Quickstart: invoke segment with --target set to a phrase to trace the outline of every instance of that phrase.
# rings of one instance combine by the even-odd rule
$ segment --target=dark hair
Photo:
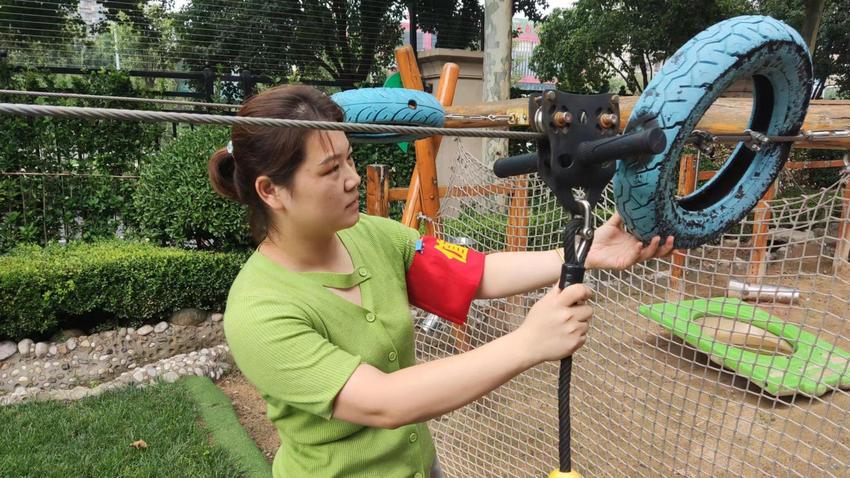
[[[251,232],[254,240],[259,244],[269,232],[268,215],[265,205],[256,193],[255,186],[256,178],[263,175],[269,176],[275,184],[289,188],[296,169],[303,163],[306,140],[314,130],[244,126],[233,126],[231,134],[232,154],[225,148],[220,149],[211,156],[208,165],[209,180],[214,190],[223,197],[248,205]],[[301,85],[276,86],[248,99],[239,110],[238,116],[342,122],[344,116],[342,110],[328,96],[312,87]]]

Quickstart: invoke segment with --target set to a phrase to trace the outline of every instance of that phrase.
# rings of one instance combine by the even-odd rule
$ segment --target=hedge
[[[247,208],[233,201],[222,198],[213,190],[208,179],[207,164],[211,154],[226,144],[230,137],[230,129],[218,126],[201,126],[192,131],[187,131],[180,137],[166,145],[159,153],[147,158],[142,167],[138,186],[133,196],[134,214],[138,222],[138,230],[130,234],[155,242],[159,245],[184,247],[188,244],[194,244],[198,249],[222,251],[238,250],[249,247],[252,243],[247,216]]]
[[[67,246],[52,244],[45,247],[34,245],[19,246],[0,258],[0,336],[14,339],[44,337],[67,325],[93,327],[104,321],[129,325],[166,319],[174,311],[188,307],[209,310],[222,307],[231,284],[250,252],[219,253],[163,248],[144,243],[111,240],[94,243],[72,243]]]

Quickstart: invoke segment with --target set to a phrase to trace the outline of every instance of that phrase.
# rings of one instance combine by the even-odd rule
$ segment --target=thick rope
[[[388,133],[420,135],[424,137],[437,135],[448,136],[523,139],[538,139],[542,133],[492,130],[486,129],[464,129],[368,124],[345,123],[322,121],[243,117],[190,113],[161,112],[119,109],[54,106],[0,103],[0,114],[34,117],[57,117],[83,119],[107,119],[152,122],[176,122],[196,124],[208,124],[291,128],[332,130],[361,133]]]
[[[33,97],[67,98],[74,99],[117,101],[145,103],[152,104],[178,105],[185,106],[214,108],[229,109],[238,109],[242,105],[216,103],[196,102],[177,100],[131,97],[108,96],[71,93],[31,91],[13,90],[8,90],[0,89],[0,94],[11,95],[17,95]]]
[[[220,116],[193,113],[159,112],[105,108],[72,107],[0,103],[0,114],[64,117],[91,119],[111,119],[153,122],[180,122],[197,124],[246,125],[311,129],[336,130],[349,132],[412,134],[427,136],[439,135],[446,136],[521,139],[538,139],[543,133],[466,128],[441,128],[389,125],[379,125],[241,117],[226,119]],[[0,89],[0,94],[29,96],[119,101],[231,109],[239,109],[241,105],[195,102],[172,100],[49,92],[37,92]],[[761,136],[769,143],[807,141],[811,142],[850,137],[850,130],[834,130],[830,131],[804,131],[794,136]],[[711,135],[695,130],[692,134],[689,142],[723,143],[752,142],[757,138],[750,134]]]

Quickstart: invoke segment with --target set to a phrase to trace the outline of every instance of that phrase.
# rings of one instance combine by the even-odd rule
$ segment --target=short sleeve
[[[377,218],[379,226],[386,231],[386,235],[390,240],[394,247],[401,255],[404,261],[405,266],[405,270],[408,270],[413,260],[416,241],[420,238],[420,233],[415,229],[409,227],[397,221],[385,218]]]
[[[327,419],[331,418],[335,398],[361,362],[361,357],[349,353],[331,343],[314,328],[306,315],[295,307],[259,297],[243,297],[241,302],[229,303],[225,312],[224,329],[227,341],[236,364],[249,381],[263,394],[282,401],[296,408]]]

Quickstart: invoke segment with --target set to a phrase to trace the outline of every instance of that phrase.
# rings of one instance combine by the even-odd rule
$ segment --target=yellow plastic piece
[[[580,474],[576,471],[562,472],[555,468],[548,476],[548,478],[582,478]]]

